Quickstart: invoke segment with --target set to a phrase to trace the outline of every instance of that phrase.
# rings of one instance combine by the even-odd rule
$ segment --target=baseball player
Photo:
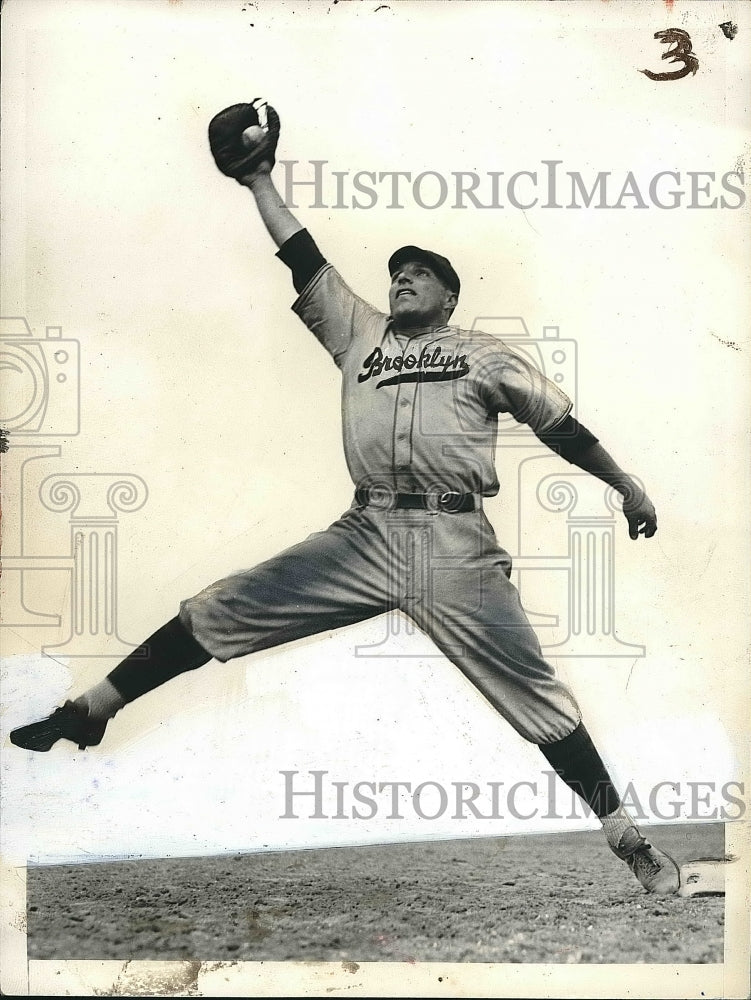
[[[481,502],[499,491],[494,462],[498,414],[509,414],[530,427],[539,439],[564,458],[619,490],[631,538],[654,536],[657,521],[651,501],[618,466],[593,435],[570,415],[571,401],[554,384],[493,336],[448,325],[460,292],[460,278],[446,256],[414,246],[401,247],[389,259],[388,313],[358,298],[285,205],[271,180],[280,125],[275,109],[257,100],[225,109],[209,123],[209,143],[218,168],[250,191],[282,262],[290,268],[297,297],[292,308],[328,352],[341,373],[344,450],[356,492],[351,506],[330,526],[257,567],[228,576],[181,603],[179,613],[98,684],[45,719],[13,731],[11,742],[27,750],[48,751],[61,737],[82,747],[99,745],[109,720],[125,705],[176,676],[217,659],[221,662],[398,609],[413,619],[523,739],[536,744],[555,771],[599,816],[610,848],[625,861],[648,893],[673,894],[680,888],[676,863],[645,840],[631,820],[583,723],[576,699],[545,659],[510,579],[511,557],[499,545]]]

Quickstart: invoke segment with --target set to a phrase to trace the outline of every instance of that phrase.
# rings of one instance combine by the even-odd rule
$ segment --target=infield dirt
[[[417,843],[209,857],[122,861],[81,865],[28,868],[28,954],[30,959],[88,959],[395,962],[566,963],[714,963],[723,961],[723,897],[655,898],[646,894],[625,866],[610,853],[600,831],[565,834]],[[658,826],[647,833],[680,864],[693,858],[724,855],[724,833],[722,824]]]

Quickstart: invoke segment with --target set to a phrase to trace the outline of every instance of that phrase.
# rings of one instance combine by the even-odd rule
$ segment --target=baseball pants
[[[461,513],[352,507],[330,526],[254,568],[228,576],[180,604],[180,619],[209,654],[223,662],[280,644],[344,626],[398,609],[418,625],[524,739],[536,744],[552,743],[568,736],[580,723],[580,711],[572,694],[542,655],[539,642],[522,608],[516,588],[510,583],[511,557],[498,544],[493,530],[483,511]]]

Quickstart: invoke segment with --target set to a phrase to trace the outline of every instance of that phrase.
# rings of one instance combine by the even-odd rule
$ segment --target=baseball
[[[265,138],[266,134],[265,130],[259,125],[253,125],[243,131],[242,136],[243,145],[248,148],[252,148],[256,146]]]

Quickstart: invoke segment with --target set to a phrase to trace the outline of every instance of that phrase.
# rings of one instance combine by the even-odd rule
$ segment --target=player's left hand
[[[656,513],[653,504],[645,493],[637,488],[633,488],[624,495],[622,508],[629,525],[629,535],[632,540],[636,540],[641,533],[646,539],[653,536],[657,529]]]
[[[248,104],[237,104],[225,109],[213,117],[209,125],[209,144],[217,166],[225,174],[242,184],[259,172],[269,173],[275,164],[275,153],[280,131],[280,119],[275,109],[259,98]]]

